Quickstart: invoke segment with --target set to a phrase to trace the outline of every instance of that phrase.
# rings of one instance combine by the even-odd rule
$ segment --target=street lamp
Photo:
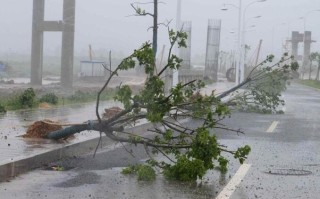
[[[242,72],[240,77],[240,81],[241,83],[244,79],[244,73],[246,58],[246,50],[247,52],[246,45],[246,37],[247,29],[249,28],[253,28],[257,26],[255,25],[247,26],[248,21],[251,19],[257,19],[261,18],[261,15],[256,16],[251,18],[248,18],[246,21],[244,17],[243,19],[243,23],[242,34],[242,48],[243,58],[242,60],[243,62],[241,66],[240,71]]]
[[[245,14],[249,6],[255,3],[261,2],[265,2],[267,0],[257,0],[250,3],[245,6],[244,10],[242,10],[242,0],[239,0],[239,6],[238,6],[231,4],[224,4],[224,7],[220,9],[223,11],[227,11],[228,10],[227,6],[231,6],[237,8],[238,10],[238,51],[238,63],[236,66],[236,85],[238,85],[244,78],[244,67],[242,62],[244,61],[243,58],[242,42],[241,39],[241,33],[243,33],[243,31],[241,31],[241,23],[242,25],[244,24]],[[242,15],[243,12],[243,17]]]
[[[246,46],[245,42],[245,38],[246,20],[246,13],[248,8],[252,5],[256,3],[264,2],[267,0],[256,0],[258,1],[254,1],[246,5],[243,12],[243,16],[242,20],[243,20],[242,26],[243,24],[242,31],[241,49],[240,54],[240,60],[239,65],[240,65],[239,69],[240,69],[239,83],[242,83],[240,82],[244,81],[244,77],[245,61],[245,54],[246,50],[245,46]],[[257,19],[262,17],[259,15],[254,17],[253,18]]]
[[[228,6],[231,6],[237,9],[238,9],[238,22],[237,43],[237,49],[238,53],[237,54],[238,58],[236,59],[238,63],[239,61],[240,63],[241,55],[240,56],[241,48],[241,40],[240,42],[241,36],[241,25],[242,7],[242,0],[239,0],[239,6],[237,6],[233,4],[224,4],[224,7],[220,9],[223,11],[227,11],[228,9],[227,5]],[[240,66],[237,62],[236,65],[236,78],[235,82],[237,86],[239,83],[239,68]]]
[[[176,31],[180,31],[181,27],[181,0],[177,0],[177,5],[176,26]],[[179,71],[177,70],[173,70],[172,77],[172,87],[174,87],[178,84],[179,74],[178,75]],[[178,46],[176,45],[175,51],[176,49],[176,54],[178,54]]]

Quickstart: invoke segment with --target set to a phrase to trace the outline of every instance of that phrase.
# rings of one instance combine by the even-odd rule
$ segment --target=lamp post
[[[227,6],[231,6],[237,9],[238,9],[238,24],[237,41],[237,52],[238,50],[237,56],[236,70],[236,77],[235,82],[237,86],[239,83],[239,78],[240,70],[239,66],[241,66],[238,64],[241,58],[241,40],[240,42],[241,36],[241,26],[242,8],[242,0],[239,0],[239,6],[237,6],[233,4],[224,4],[224,7],[220,9],[223,11],[227,11],[228,10]]]
[[[246,49],[245,50],[246,43],[245,45],[245,40],[246,18],[246,13],[248,8],[252,5],[256,3],[264,2],[267,0],[256,0],[258,1],[254,1],[246,5],[243,12],[243,21],[242,26],[243,24],[242,31],[242,35],[240,57],[240,63],[239,61],[240,69],[240,74],[239,83],[240,83],[245,80],[244,79],[245,71],[244,72],[245,66],[245,56],[244,56]],[[258,15],[260,16],[252,17],[255,18],[259,18],[262,16]]]
[[[244,34],[243,29],[241,32],[241,25],[244,25],[245,21],[245,15],[248,8],[250,6],[255,3],[261,2],[265,2],[267,0],[257,0],[250,3],[245,6],[244,10],[242,10],[242,0],[239,0],[239,6],[238,6],[231,4],[224,4],[224,6],[221,10],[225,11],[229,9],[225,6],[230,6],[234,7],[238,9],[238,46],[237,44],[238,50],[238,62],[236,65],[236,85],[240,84],[244,79],[244,64],[243,66],[244,58],[243,39],[240,38],[242,38],[241,35]]]
[[[177,0],[177,5],[176,26],[176,31],[180,31],[181,27],[181,0]],[[172,87],[174,87],[178,84],[179,78],[179,73],[178,75],[179,71],[177,70],[173,70],[172,75]],[[177,45],[176,44],[175,52],[176,50],[176,54],[178,54],[179,49]]]
[[[242,82],[244,80],[246,59],[246,36],[247,28],[252,28],[256,27],[256,25],[252,25],[247,27],[247,23],[249,20],[250,19],[257,19],[261,18],[261,15],[256,16],[248,19],[246,21],[245,15],[245,11],[244,14],[243,20],[242,35],[242,46],[241,44],[242,55],[241,62],[242,60],[240,67],[241,74],[240,75],[240,82]],[[247,8],[249,6],[245,7]],[[250,3],[249,5],[251,5]],[[246,8],[245,10],[246,12]]]

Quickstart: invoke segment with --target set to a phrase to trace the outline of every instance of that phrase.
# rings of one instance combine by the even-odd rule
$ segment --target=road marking
[[[251,166],[251,164],[244,164],[240,166],[240,167],[236,173],[233,177],[220,193],[215,199],[229,199],[235,190],[236,190],[237,186],[241,183],[242,179],[243,179],[250,168]]]
[[[275,132],[274,131],[277,126],[279,122],[280,121],[273,121],[269,128],[268,128],[266,132],[269,133]]]

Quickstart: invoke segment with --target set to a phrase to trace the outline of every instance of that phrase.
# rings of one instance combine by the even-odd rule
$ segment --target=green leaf
[[[132,92],[131,88],[127,85],[123,85],[125,86],[121,86],[118,91],[117,90],[115,97],[113,98],[117,101],[119,101],[123,103],[124,104],[124,108],[127,109],[132,106],[132,100],[130,99],[132,99],[131,95],[132,97]]]

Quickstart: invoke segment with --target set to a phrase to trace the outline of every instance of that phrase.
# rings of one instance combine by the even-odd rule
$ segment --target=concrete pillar
[[[304,48],[303,63],[303,67],[308,67],[310,62],[310,55],[312,39],[311,38],[311,31],[305,31],[304,34]]]
[[[32,85],[42,85],[42,76],[43,56],[43,32],[41,28],[41,23],[43,22],[44,18],[44,7],[45,3],[44,0],[33,0],[33,13],[32,34],[32,39],[31,60],[31,80],[30,80]]]
[[[210,19],[208,22],[207,40],[206,55],[205,65],[204,78],[206,79],[210,79],[214,81],[218,81],[218,70],[219,64],[218,66],[219,60],[220,42],[221,22],[221,20],[216,20]]]
[[[73,70],[74,48],[74,43],[75,21],[75,0],[64,0],[63,9],[63,18],[64,28],[62,34],[62,40],[61,61],[61,86],[67,88],[72,88],[73,84]]]
[[[292,34],[291,42],[292,46],[292,56],[294,56],[294,60],[297,61],[298,59],[298,53],[299,41],[300,43],[299,39],[299,35],[300,35],[298,31],[293,31]]]
[[[294,56],[294,60],[296,61],[300,61],[301,59],[301,55],[300,57],[298,53],[299,43],[304,41],[304,34],[301,34],[297,31],[293,31],[292,34],[292,39],[290,40],[292,45],[292,55]]]
[[[191,36],[192,30],[192,23],[191,21],[187,21],[182,23],[182,31],[186,33],[187,33],[188,37],[186,41],[186,48],[184,47],[179,48],[179,57],[183,60],[181,64],[181,69],[190,69],[191,67],[191,42],[192,34]]]
[[[73,70],[74,48],[75,17],[75,0],[64,0],[63,5],[63,21],[44,21],[45,0],[33,0],[33,13],[32,36],[32,41],[31,64],[31,85],[42,85],[42,79],[43,57],[43,31],[55,31],[62,32],[62,38],[61,71],[61,86],[64,88],[72,88],[73,84]]]
[[[297,61],[298,61],[298,45],[299,47],[298,43],[300,42],[292,42],[292,55],[294,56],[294,60]]]

